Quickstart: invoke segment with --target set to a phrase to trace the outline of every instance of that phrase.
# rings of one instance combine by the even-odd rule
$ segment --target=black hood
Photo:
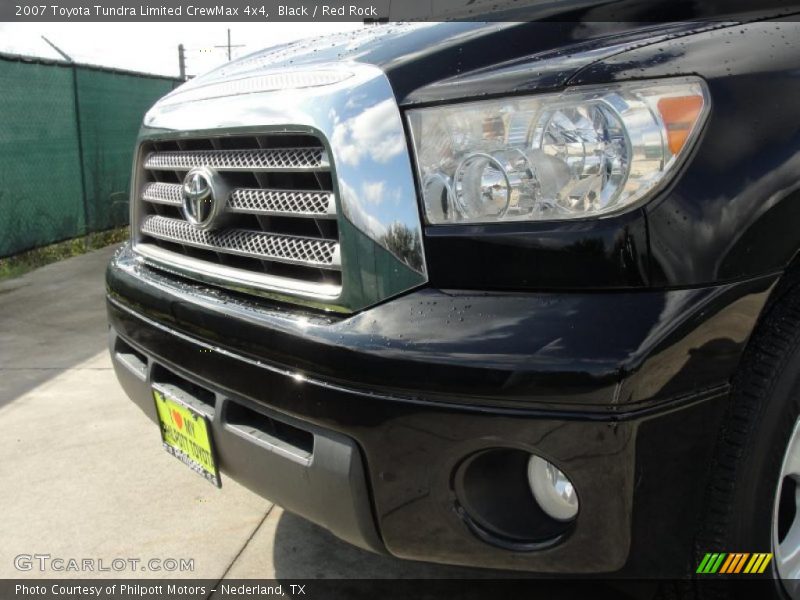
[[[283,69],[319,63],[354,61],[375,65],[384,70],[390,80],[400,103],[436,100],[425,89],[434,84],[479,76],[523,64],[545,61],[546,76],[527,82],[528,87],[548,87],[562,83],[573,73],[587,64],[664,34],[678,35],[702,28],[720,26],[719,15],[710,22],[662,22],[667,14],[658,11],[663,2],[610,2],[559,0],[554,2],[539,2],[521,9],[496,13],[506,18],[526,19],[525,22],[495,22],[455,21],[439,23],[404,23],[367,26],[355,32],[313,38],[265,49],[223,66],[191,82],[187,86],[202,85],[223,79],[245,77],[270,69]],[[671,7],[684,7],[680,14],[696,14],[697,2],[668,2]],[[639,19],[632,21],[600,20],[613,15]],[[474,83],[475,93],[487,93]]]
[[[429,85],[483,69],[521,60],[529,61],[544,53],[557,50],[561,53],[591,45],[616,45],[621,37],[634,39],[636,31],[658,29],[664,25],[638,25],[611,23],[540,22],[524,23],[448,22],[442,23],[393,24],[369,26],[354,32],[308,39],[266,49],[227,64],[189,82],[186,87],[204,85],[221,80],[251,76],[270,69],[283,69],[325,63],[355,61],[379,66],[389,77],[398,99],[402,103],[416,91]]]

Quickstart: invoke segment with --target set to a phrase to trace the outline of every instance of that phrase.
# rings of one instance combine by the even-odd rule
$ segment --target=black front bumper
[[[115,368],[128,394],[153,418],[152,383],[167,384],[207,405],[223,472],[265,496],[359,546],[405,558],[488,567],[564,573],[625,573],[651,576],[679,574],[688,560],[718,423],[727,393],[727,384],[773,281],[768,279],[698,290],[591,294],[519,294],[449,293],[426,289],[348,318],[321,318],[235,298],[166,277],[140,264],[125,249],[108,267],[109,311]],[[461,507],[456,475],[467,457],[498,447],[537,453],[559,466],[573,480],[582,505],[575,525],[552,543],[525,549],[488,537]]]

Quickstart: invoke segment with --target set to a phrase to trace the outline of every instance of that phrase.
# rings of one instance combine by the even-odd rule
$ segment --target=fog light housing
[[[528,481],[535,500],[546,514],[557,521],[566,522],[574,520],[579,510],[579,503],[576,491],[570,479],[552,463],[536,455],[532,455],[528,462]]]

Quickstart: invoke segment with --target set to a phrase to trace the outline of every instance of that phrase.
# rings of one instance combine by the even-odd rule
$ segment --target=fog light
[[[571,521],[577,516],[579,505],[578,498],[572,483],[566,475],[551,463],[536,455],[532,455],[528,462],[528,480],[535,499],[543,511],[552,518],[559,521]]]

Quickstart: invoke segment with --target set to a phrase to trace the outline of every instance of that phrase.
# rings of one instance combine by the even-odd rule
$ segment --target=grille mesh
[[[238,188],[233,191],[228,201],[229,208],[234,211],[257,213],[268,213],[292,215],[318,215],[335,214],[332,210],[331,193],[325,192],[292,191],[280,190],[250,189]]]
[[[181,184],[151,183],[146,185],[143,192],[142,199],[146,201],[169,205],[182,206]]]
[[[224,230],[217,232],[210,232],[199,230],[183,220],[156,216],[151,216],[146,218],[142,224],[141,231],[146,234],[159,239],[217,251],[230,252],[265,260],[274,259],[323,267],[338,267],[336,256],[337,243],[329,240],[287,237],[246,230]]]
[[[141,150],[143,178],[139,188],[137,245],[141,245],[142,253],[166,267],[181,267],[182,274],[241,290],[244,272],[254,289],[296,289],[304,295],[317,284],[328,297],[331,289],[342,289],[338,226],[332,173],[322,142],[308,134],[280,134],[273,135],[169,140],[150,142]],[[183,183],[188,172],[195,167],[205,167],[215,171],[214,179],[216,189],[229,190],[226,204],[210,229],[204,230],[189,223],[184,216]]]
[[[315,170],[328,168],[327,159],[324,150],[320,148],[289,148],[246,150],[225,150],[173,152],[155,152],[148,155],[144,165],[146,169],[180,170],[203,166],[227,170],[261,171],[278,170]]]
[[[336,216],[331,192],[299,191],[272,189],[236,188],[230,194],[227,205],[231,211],[256,214],[272,214],[290,216]],[[142,197],[144,201],[176,206],[183,206],[181,184],[151,183],[145,187]]]

